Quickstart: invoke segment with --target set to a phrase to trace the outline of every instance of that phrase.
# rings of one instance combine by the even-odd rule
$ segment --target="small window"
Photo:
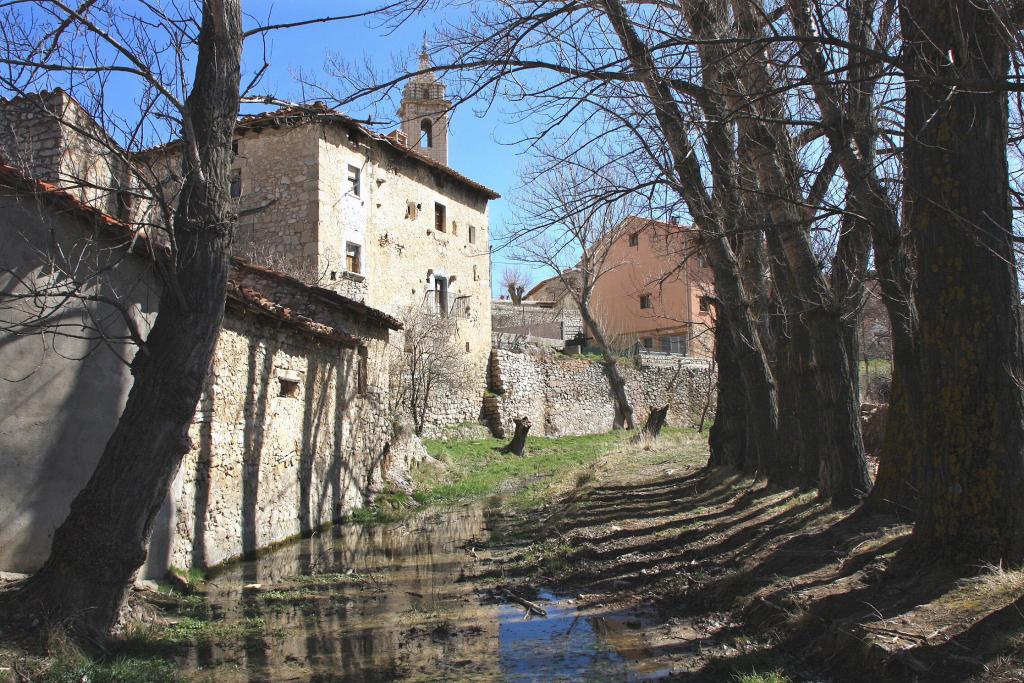
[[[426,148],[433,148],[432,121],[428,118],[426,118],[421,121],[421,126],[420,146]]]
[[[299,390],[299,382],[297,379],[283,378],[279,378],[279,396],[285,398],[294,398],[298,396]]]
[[[357,391],[359,396],[365,396],[368,389],[368,351],[366,347],[360,346],[358,350],[357,381]]]
[[[361,176],[361,169],[352,165],[348,165],[348,172],[347,179],[349,187],[349,191],[355,196],[360,196],[360,190],[361,184],[360,180]]]
[[[242,194],[242,179],[240,173],[236,173],[231,177],[230,184],[230,196],[233,198],[239,198]]]
[[[629,236],[629,247],[637,247],[639,240],[639,233],[635,232]]]
[[[232,142],[231,150],[232,150],[232,158],[239,156],[239,142],[236,140]]]
[[[473,265],[472,269],[473,275],[473,280],[475,281],[479,281],[479,276],[477,268],[477,265]]]
[[[353,273],[361,273],[361,246],[350,242],[346,243],[346,271]]]
[[[644,294],[640,296],[640,309],[648,309],[652,308],[652,300],[650,294]]]
[[[437,313],[442,317],[448,317],[449,313],[448,300],[448,278],[440,277],[435,278],[435,300]]]
[[[468,225],[468,242],[472,244],[476,244],[476,227],[473,225]]]
[[[707,266],[706,257],[702,254],[697,254],[697,266],[700,268],[706,268]]]
[[[444,205],[435,202],[435,229],[439,232],[446,232],[446,209]]]
[[[407,204],[406,217],[408,219],[415,220],[418,216],[421,205],[411,200],[407,200]]]
[[[642,338],[641,341],[643,347],[648,350],[653,349],[654,343],[654,339],[650,337]]]
[[[701,296],[699,300],[699,309],[701,313],[707,313],[710,311],[711,301],[709,297],[705,296]]]

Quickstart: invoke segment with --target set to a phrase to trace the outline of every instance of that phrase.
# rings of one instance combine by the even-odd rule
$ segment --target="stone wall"
[[[488,411],[492,429],[508,435],[514,430],[513,418],[527,415],[533,424],[532,434],[549,436],[575,435],[606,432],[614,428],[615,406],[602,363],[547,353],[516,353],[494,349],[489,362],[489,385],[492,395],[487,402],[492,407]],[[620,365],[637,423],[642,422],[651,406],[669,404],[668,424],[675,426],[697,426],[706,407],[710,406],[707,418],[712,418],[714,379],[705,361],[682,359],[672,367],[652,367],[642,368]]]
[[[491,300],[491,311],[492,333],[505,333],[547,338],[571,339],[584,328],[580,309],[570,300],[565,298],[557,302],[536,302],[528,301],[518,305],[508,300]]]
[[[0,99],[0,162],[14,166],[30,177],[58,185],[77,198],[110,215],[118,216],[123,207],[119,206],[118,191],[134,185],[125,154],[77,100],[61,89],[6,100]]]
[[[382,487],[391,427],[386,414],[377,407],[386,400],[387,374],[377,365],[372,366],[367,390],[360,395],[357,378],[358,350],[283,329],[275,329],[238,311],[228,315],[219,339],[207,390],[190,433],[195,447],[184,459],[150,553],[167,553],[167,563],[180,567],[214,565],[318,528],[365,504],[368,498]],[[374,358],[382,355],[383,338],[373,339],[374,330],[362,330]],[[169,532],[161,539],[161,527]]]

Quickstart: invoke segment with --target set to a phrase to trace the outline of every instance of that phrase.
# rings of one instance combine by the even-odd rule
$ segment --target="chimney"
[[[408,147],[408,139],[406,134],[402,129],[397,129],[386,136],[389,139],[393,142],[399,145],[404,147]]]
[[[672,225],[678,225],[678,216],[674,214],[671,214],[668,222]]]

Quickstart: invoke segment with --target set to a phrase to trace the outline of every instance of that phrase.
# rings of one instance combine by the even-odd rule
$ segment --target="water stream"
[[[230,624],[260,617],[266,625],[262,635],[246,637],[243,647],[199,646],[190,651],[179,663],[198,680],[222,683],[304,681],[336,682],[347,681],[641,681],[668,673],[645,666],[646,648],[636,629],[637,615],[577,611],[571,598],[541,590],[535,600],[547,610],[547,617],[528,617],[521,605],[488,598],[489,586],[465,578],[487,563],[486,553],[475,550],[488,536],[489,507],[483,503],[447,511],[428,513],[402,523],[370,526],[340,525],[314,537],[282,546],[255,560],[234,565],[211,580],[206,591],[215,616]]]

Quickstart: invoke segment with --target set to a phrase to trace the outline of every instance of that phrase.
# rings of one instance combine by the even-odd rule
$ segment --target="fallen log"
[[[519,596],[506,588],[502,588],[501,592],[507,599],[520,605],[527,609],[527,613],[535,613],[543,617],[547,617],[547,612],[535,603]]]
[[[532,424],[527,416],[518,418],[514,419],[515,431],[512,440],[499,452],[506,453],[513,453],[519,456],[524,456],[527,436]]]
[[[652,440],[657,438],[666,421],[669,404],[659,408],[652,405],[647,419],[642,429],[635,434],[631,439],[631,443],[637,443],[643,440],[648,439]]]

